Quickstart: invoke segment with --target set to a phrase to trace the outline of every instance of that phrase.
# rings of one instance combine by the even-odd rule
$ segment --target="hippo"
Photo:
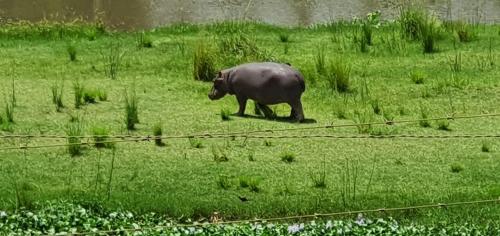
[[[291,107],[291,112],[290,117],[295,119],[300,122],[304,121],[304,115],[301,100],[301,96],[305,89],[305,85],[303,76],[289,64],[283,64],[271,62],[263,62],[259,63],[250,63],[244,64],[220,71],[214,80],[212,89],[208,96],[212,100],[217,100],[225,96],[226,94],[235,95],[239,104],[239,110],[236,115],[244,116],[247,100],[251,99],[255,101],[259,108],[269,111],[271,110],[265,105],[272,105],[282,103],[288,103]]]

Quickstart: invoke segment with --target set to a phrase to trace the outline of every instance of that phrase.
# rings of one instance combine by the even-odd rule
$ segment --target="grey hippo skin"
[[[304,79],[302,75],[288,64],[283,64],[267,62],[261,63],[252,63],[244,64],[220,71],[214,82],[212,89],[208,96],[212,100],[216,100],[225,96],[226,94],[235,95],[239,104],[238,116],[243,116],[245,111],[246,103],[249,98],[256,101],[261,109],[271,110],[266,105],[285,103],[289,104],[292,108],[290,117],[295,119],[300,122],[304,120],[304,116],[301,101],[301,96],[305,89]]]

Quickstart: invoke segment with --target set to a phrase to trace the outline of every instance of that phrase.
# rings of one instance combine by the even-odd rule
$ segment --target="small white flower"
[[[5,211],[0,211],[0,218],[7,217],[7,215]]]
[[[128,212],[126,216],[128,217],[126,218],[132,218],[133,216],[133,214],[129,212]]]
[[[329,222],[328,220],[325,226],[326,229],[329,229],[333,227],[332,221],[329,220]]]
[[[118,217],[116,216],[119,215],[115,212],[112,212],[112,214],[111,212],[109,216],[112,218]]]
[[[28,217],[32,217],[34,214],[32,212],[28,212],[27,215]]]

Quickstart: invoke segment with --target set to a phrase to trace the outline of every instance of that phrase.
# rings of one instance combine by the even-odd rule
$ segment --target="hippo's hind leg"
[[[237,98],[239,105],[239,109],[237,115],[240,116],[244,116],[244,112],[245,112],[246,105],[248,98],[240,96],[237,96]]]
[[[274,119],[275,117],[275,115],[272,109],[271,109],[266,105],[259,103],[258,104],[259,109],[263,112],[264,116],[269,119]]]
[[[292,116],[298,121],[300,122],[304,121],[304,117],[302,105],[300,100],[296,100],[298,101],[294,101],[289,104],[291,107],[292,108],[291,115]]]

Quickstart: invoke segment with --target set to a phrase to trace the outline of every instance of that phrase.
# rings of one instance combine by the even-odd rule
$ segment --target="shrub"
[[[286,163],[291,163],[295,161],[295,154],[291,152],[283,152],[285,153],[281,153],[280,156],[281,161],[285,162]]]
[[[204,81],[212,81],[216,74],[215,65],[215,60],[212,52],[208,45],[205,42],[201,41],[197,45],[194,53],[193,60],[193,74],[195,80]]]
[[[336,60],[338,61],[333,62],[329,68],[326,78],[330,88],[336,91],[341,92],[348,92],[350,88],[350,76],[351,68],[349,65],[345,64],[340,60]]]
[[[125,123],[128,130],[135,130],[135,124],[139,123],[138,112],[138,100],[136,96],[135,88],[134,88],[130,96],[129,96],[127,91],[125,91]]]

